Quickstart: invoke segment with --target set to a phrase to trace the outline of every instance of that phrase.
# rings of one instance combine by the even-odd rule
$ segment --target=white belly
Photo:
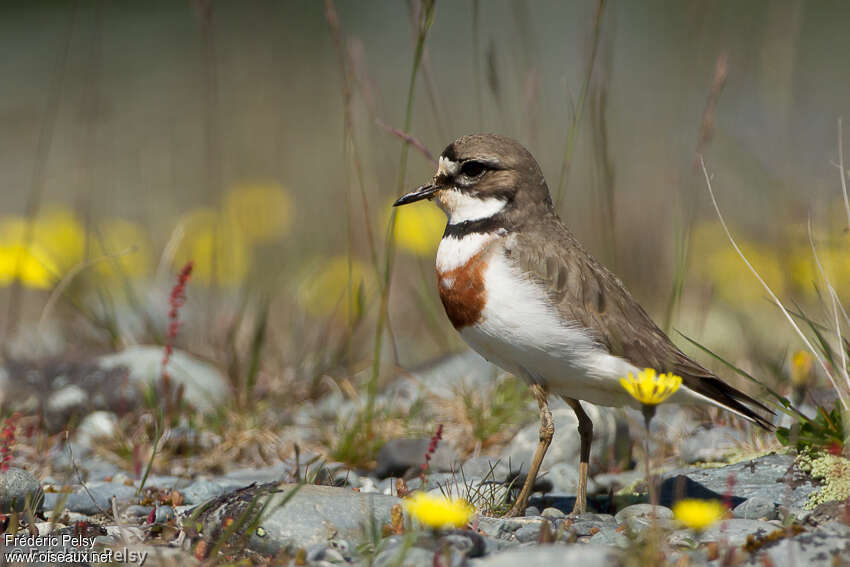
[[[487,294],[485,307],[481,319],[477,324],[461,329],[460,334],[469,345],[493,363],[530,382],[544,384],[551,393],[608,406],[632,405],[633,401],[619,384],[619,378],[638,369],[623,359],[609,354],[585,331],[576,326],[563,321],[557,312],[546,303],[545,293],[538,284],[511,266],[499,249],[491,255],[485,274]]]

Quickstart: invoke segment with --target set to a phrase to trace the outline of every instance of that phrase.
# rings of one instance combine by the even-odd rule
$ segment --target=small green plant
[[[815,418],[799,417],[796,423],[789,427],[779,427],[776,432],[777,439],[785,446],[794,446],[797,450],[810,449],[824,449],[839,452],[844,445],[845,439],[844,427],[840,408],[837,402],[832,410],[828,411],[822,406],[818,406]]]

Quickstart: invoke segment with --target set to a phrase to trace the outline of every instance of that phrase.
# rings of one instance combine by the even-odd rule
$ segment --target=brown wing
[[[715,401],[767,428],[771,428],[771,424],[745,404],[770,412],[764,405],[724,382],[680,351],[631,295],[618,278],[593,258],[557,218],[552,217],[532,228],[525,228],[523,233],[517,233],[513,243],[507,254],[524,271],[531,274],[544,287],[564,318],[582,325],[592,332],[596,340],[612,354],[622,357],[639,368],[651,367],[661,372],[672,372],[681,376],[686,387]]]

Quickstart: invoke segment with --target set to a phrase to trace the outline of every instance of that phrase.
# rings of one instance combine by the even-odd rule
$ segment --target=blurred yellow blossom
[[[120,218],[112,218],[104,221],[98,227],[97,234],[93,240],[93,257],[113,256],[97,263],[95,268],[98,273],[106,277],[119,276],[134,278],[142,277],[149,273],[152,263],[152,250],[146,229],[139,224]]]
[[[44,252],[34,245],[26,247],[18,243],[13,243],[9,245],[0,244],[0,286],[7,286],[17,279],[25,286],[40,289],[48,289],[57,281],[57,269]]]
[[[358,311],[352,314],[355,319],[362,313],[358,310],[362,309],[361,298],[370,292],[374,284],[374,272],[369,266],[357,260],[352,260],[350,265],[351,273],[349,279],[349,262],[347,256],[337,256],[329,259],[317,267],[308,271],[302,279],[298,294],[300,303],[313,315],[323,317],[336,313],[347,313],[347,306],[352,305]]]
[[[399,248],[414,255],[427,256],[432,254],[439,242],[446,224],[445,216],[438,208],[427,202],[423,202],[395,209],[397,215],[395,227],[395,237]],[[388,226],[389,221],[393,208],[391,204],[385,208],[383,217],[384,227]]]
[[[809,384],[811,380],[813,367],[813,357],[810,352],[803,350],[798,350],[793,356],[791,362],[791,370],[790,374],[792,384],[797,387],[803,387]]]
[[[43,289],[52,286],[63,273],[81,261],[83,257],[86,236],[82,226],[70,210],[63,208],[53,207],[41,214],[32,222],[23,217],[10,216],[0,219],[0,284],[7,285],[15,279],[20,279],[21,283],[27,286]]]
[[[681,377],[671,373],[659,374],[653,368],[646,368],[635,377],[632,372],[620,379],[621,385],[628,393],[642,404],[653,406],[662,403],[678,390],[682,381]]]
[[[238,185],[227,194],[224,203],[224,214],[248,243],[259,243],[277,240],[285,234],[291,223],[293,206],[291,197],[283,189],[279,184],[273,182]]]
[[[732,246],[719,223],[702,223],[695,228],[691,240],[692,244],[691,263],[701,280],[710,283],[718,296],[732,305],[747,307],[768,303],[762,300],[766,294],[765,290],[749,270]],[[782,296],[786,289],[787,280],[786,271],[780,261],[782,255],[781,250],[768,247],[736,235],[736,239],[745,256],[777,295]]]
[[[64,272],[81,262],[84,256],[86,243],[86,233],[84,228],[72,211],[66,208],[57,207],[48,209],[37,217],[33,229],[33,243],[43,248],[57,266],[60,271]]]
[[[465,501],[460,499],[451,499],[422,492],[415,492],[404,500],[405,508],[412,517],[421,524],[430,528],[437,529],[449,527],[455,527],[460,528],[466,526],[475,511],[473,507]]]
[[[178,224],[178,231],[182,232],[173,257],[173,264],[179,268],[190,261],[194,262],[193,278],[204,283],[215,283],[223,285],[237,285],[242,282],[251,266],[252,258],[252,250],[240,232],[230,223],[213,209],[200,208],[183,215]]]
[[[727,509],[722,502],[715,500],[685,499],[676,502],[673,507],[674,518],[687,527],[696,531],[700,531],[712,525],[723,518],[727,514]]]
[[[828,242],[820,242],[817,247],[817,256],[821,263],[825,276],[842,301],[850,300],[850,295],[847,290],[850,286],[850,242]],[[790,255],[789,268],[791,279],[798,290],[811,297],[817,297],[817,290],[825,287],[811,247],[808,245],[795,247]]]

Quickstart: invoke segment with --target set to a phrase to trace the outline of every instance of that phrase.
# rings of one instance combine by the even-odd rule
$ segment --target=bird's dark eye
[[[476,161],[467,161],[462,165],[461,169],[461,173],[466,176],[472,178],[476,177],[482,174],[486,168],[485,169],[485,165],[480,162]]]

